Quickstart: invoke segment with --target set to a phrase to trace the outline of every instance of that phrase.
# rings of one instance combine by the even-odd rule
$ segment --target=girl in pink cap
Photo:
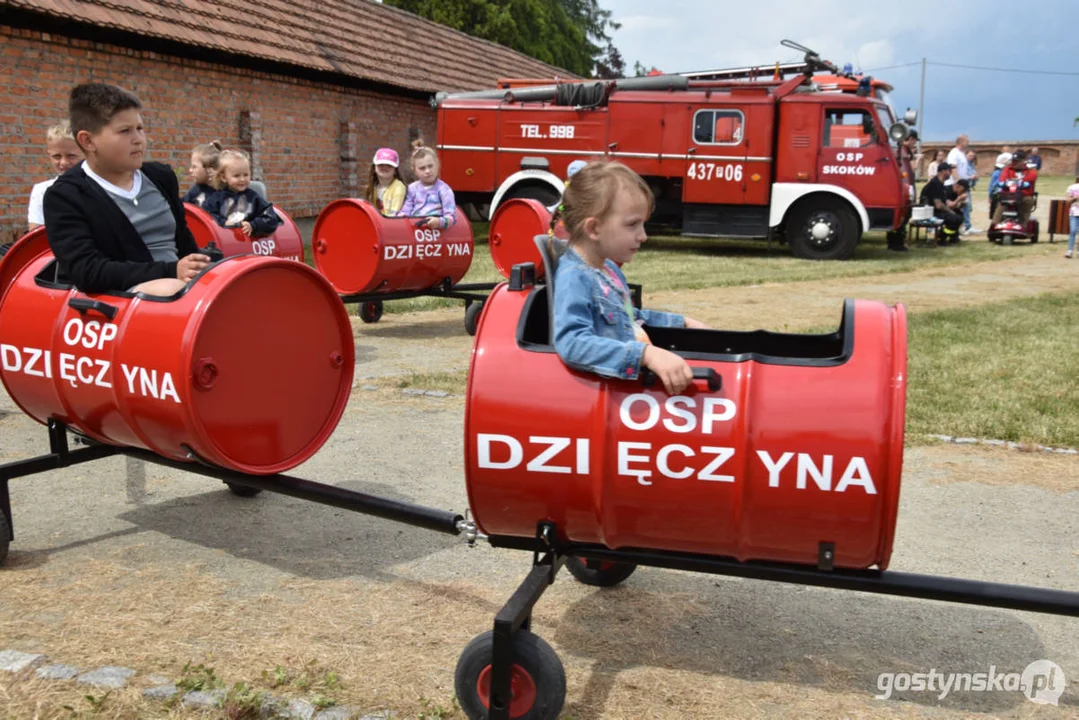
[[[397,152],[389,148],[379,148],[374,156],[365,193],[365,199],[380,210],[384,215],[391,216],[396,215],[402,206],[406,197],[407,189],[398,170],[399,160]]]

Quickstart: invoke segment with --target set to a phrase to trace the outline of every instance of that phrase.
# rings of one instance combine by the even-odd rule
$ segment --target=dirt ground
[[[131,475],[124,459],[111,459],[11,482],[17,541],[0,576],[0,648],[47,653],[52,660],[89,668],[109,663],[139,670],[133,689],[108,699],[97,717],[189,717],[137,698],[146,673],[178,678],[184,663],[207,663],[226,681],[255,680],[277,666],[300,668],[311,661],[342,676],[336,699],[365,711],[391,707],[404,717],[433,716],[430,707],[450,708],[456,659],[469,639],[485,630],[530,566],[526,553],[467,547],[457,539],[267,493],[247,500],[230,495],[220,483],[152,466]],[[622,586],[604,591],[580,585],[564,573],[536,607],[534,630],[555,647],[566,667],[568,695],[564,718],[584,719],[990,717],[1079,719],[1079,619],[1067,618],[642,568]],[[1079,591],[1079,460],[1073,457],[973,446],[933,445],[907,449],[893,569]],[[385,385],[373,392],[357,388],[339,428],[323,450],[292,474],[357,490],[461,512],[467,505],[462,470],[462,398],[408,397]],[[840,281],[646,295],[648,305],[679,310],[727,327],[794,329],[838,322],[842,297],[863,297],[902,302],[917,310],[1079,288],[1079,268],[1053,257]],[[471,340],[462,332],[460,309],[414,314],[389,314],[375,327],[356,323],[357,377],[467,368]],[[1034,705],[1017,692],[902,693],[877,701],[880,672],[1018,672],[1040,658],[1055,661],[1070,681],[1059,707]],[[0,717],[71,717],[65,703],[89,713],[85,689],[72,684],[0,677]],[[43,431],[0,394],[0,460],[27,457],[47,449]]]

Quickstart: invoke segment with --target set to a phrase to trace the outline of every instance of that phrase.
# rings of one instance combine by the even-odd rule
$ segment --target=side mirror
[[[897,122],[890,126],[888,133],[891,140],[898,144],[906,140],[910,133],[910,128],[903,122]]]

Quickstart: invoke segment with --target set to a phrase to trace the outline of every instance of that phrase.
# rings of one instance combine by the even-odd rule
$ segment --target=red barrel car
[[[97,442],[147,449],[172,459],[204,462],[249,474],[274,474],[293,468],[313,455],[334,430],[348,401],[354,367],[354,346],[349,318],[338,296],[320,275],[302,263],[249,255],[214,263],[175,296],[166,298],[120,292],[89,295],[56,282],[56,264],[42,230],[22,238],[0,261],[0,379],[11,397],[25,413],[44,424],[53,418]]]
[[[209,213],[192,204],[184,204],[186,222],[200,248],[206,248],[211,241],[227,257],[244,254],[251,254],[276,257],[304,263],[304,250],[303,239],[298,227],[289,215],[275,205],[274,209],[283,222],[273,233],[265,237],[253,238],[246,236],[239,228],[225,228],[218,224]]]
[[[648,328],[653,343],[680,353],[710,385],[697,381],[679,396],[668,396],[659,383],[610,379],[569,369],[552,349],[547,288],[503,285],[490,296],[478,330],[470,369],[465,422],[465,469],[470,506],[480,529],[491,536],[533,538],[540,521],[554,522],[565,540],[623,548],[642,548],[817,565],[824,555],[839,568],[887,567],[891,553],[899,497],[904,431],[906,371],[906,319],[904,307],[864,301],[846,301],[839,330],[824,335]]]
[[[380,294],[402,291],[423,291],[443,284],[456,285],[469,270],[473,256],[474,240],[471,226],[461,209],[457,208],[455,224],[445,229],[430,229],[424,225],[426,218],[385,217],[368,202],[356,199],[340,199],[329,204],[320,214],[315,224],[312,245],[317,268],[341,295]]]

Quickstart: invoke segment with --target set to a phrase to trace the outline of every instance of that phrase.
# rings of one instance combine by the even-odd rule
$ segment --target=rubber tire
[[[4,512],[0,510],[0,566],[4,565],[8,555],[10,544],[10,526]]]
[[[545,207],[549,207],[561,201],[561,195],[554,190],[546,186],[523,186],[515,189],[506,194],[501,200],[501,202],[511,199],[532,199],[541,202]]]
[[[261,489],[224,481],[230,492],[239,497],[246,498],[251,498],[260,494],[263,490]]]
[[[565,568],[580,582],[587,585],[599,587],[610,587],[620,584],[636,571],[637,565],[629,563],[603,562],[591,561],[576,557],[571,557],[566,559]],[[589,567],[589,562],[599,566]]]
[[[478,323],[484,306],[483,302],[477,301],[470,304],[465,310],[464,327],[469,336],[475,336],[478,328]]]
[[[793,254],[799,258],[815,260],[843,260],[850,257],[861,235],[859,220],[853,209],[839,201],[827,199],[813,204],[804,201],[795,206],[789,214],[785,228],[786,240]],[[825,249],[819,249],[812,246],[806,237],[810,221],[819,214],[827,214],[838,226],[837,239]]]
[[[357,313],[363,322],[369,324],[376,323],[381,319],[384,309],[382,301],[368,301],[357,304]]]
[[[525,713],[515,716],[513,720],[556,720],[564,705],[566,694],[566,680],[564,668],[556,653],[546,641],[529,631],[520,630],[514,635],[513,648],[515,664],[528,673],[536,686],[536,701]],[[493,646],[493,631],[488,631],[475,637],[463,650],[456,667],[454,680],[456,696],[462,710],[470,720],[487,720],[488,708],[480,698],[477,688],[479,678],[484,669],[490,666]]]

